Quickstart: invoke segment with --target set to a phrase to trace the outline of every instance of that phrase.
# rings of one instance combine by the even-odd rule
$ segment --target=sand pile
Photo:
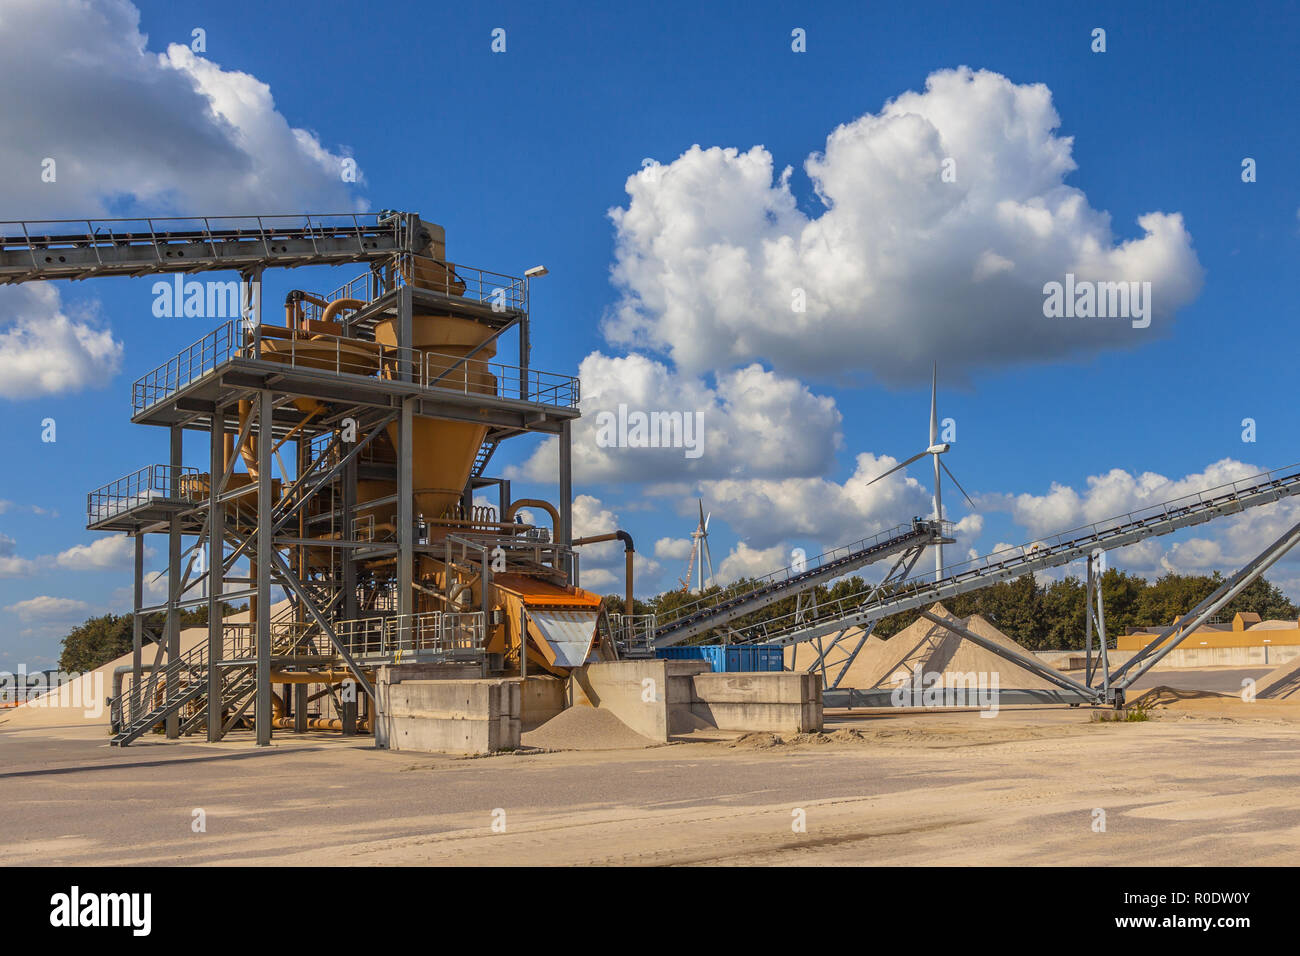
[[[869,637],[839,684],[843,687],[865,687],[861,681],[871,672],[881,658],[888,654],[888,641],[873,635]],[[803,642],[785,648],[785,666],[787,670],[807,671],[817,659],[816,642]],[[828,681],[833,680],[843,665],[844,658],[856,645],[863,629],[855,627],[850,630],[836,648],[829,653],[826,672]],[[833,635],[823,639],[828,647]]]
[[[106,702],[113,692],[113,673],[117,667],[133,663],[133,653],[129,652],[93,671],[80,675],[56,692],[28,702],[16,708],[0,710],[0,728],[7,730],[25,728],[47,728],[102,725],[107,731],[110,723],[110,712]],[[208,628],[204,625],[182,629],[180,633],[180,648],[182,655],[208,639]],[[147,641],[142,648],[142,661],[146,667],[154,662],[158,645]],[[231,623],[248,623],[248,610],[241,610],[228,615],[225,620]],[[272,615],[280,614],[289,602],[283,601],[272,606]]]
[[[545,723],[521,736],[521,743],[527,747],[550,750],[608,750],[653,747],[655,742],[634,731],[608,710],[579,705],[567,708]]]
[[[1286,662],[1256,681],[1256,694],[1258,698],[1300,700],[1300,658]]]
[[[854,683],[846,679],[841,685],[862,689],[889,689],[912,684],[918,670],[925,680],[932,674],[942,674],[944,686],[952,686],[955,681],[973,681],[972,686],[986,687],[992,684],[994,673],[1000,690],[1057,689],[1050,682],[947,629],[922,618],[889,639],[866,668],[854,667],[860,676]],[[968,630],[1001,646],[1028,656],[1033,655],[997,629],[991,622],[978,614],[962,622]],[[939,602],[930,611],[941,616],[951,616]]]
[[[754,732],[743,734],[728,745],[733,749],[758,750],[766,750],[785,746],[847,744],[867,742],[869,738],[859,730],[850,728],[837,730],[830,733],[822,732],[797,733],[787,738],[771,732]]]

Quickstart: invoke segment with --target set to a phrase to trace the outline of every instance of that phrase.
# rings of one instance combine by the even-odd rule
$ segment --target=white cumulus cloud
[[[42,595],[8,605],[3,609],[24,619],[67,619],[86,612],[90,609],[90,605],[80,600]]]
[[[841,416],[832,397],[814,395],[804,384],[769,371],[757,364],[718,374],[712,387],[701,377],[680,374],[666,365],[638,353],[614,358],[595,351],[580,363],[583,417],[574,423],[572,438],[574,478],[583,482],[648,481],[727,476],[741,474],[771,476],[815,475],[830,467],[841,441]],[[631,447],[643,443],[629,427],[624,445],[617,426],[620,405],[625,406],[626,414],[679,413],[698,422],[699,430],[686,433],[686,418],[682,417],[682,447]],[[542,444],[524,465],[510,471],[511,476],[550,481],[556,473],[558,446],[553,438]]]
[[[789,167],[778,173],[766,148],[691,148],[670,164],[650,166],[627,179],[628,205],[610,211],[617,233],[613,277],[623,294],[603,325],[614,344],[663,350],[686,372],[762,359],[782,372],[822,375],[863,369],[892,384],[920,379],[938,354],[956,373],[1137,345],[1167,331],[1174,313],[1199,291],[1202,271],[1179,213],[1150,212],[1139,218],[1140,236],[1117,239],[1108,217],[1064,179],[1075,169],[1071,138],[1056,135],[1060,122],[1047,86],[1017,84],[1000,74],[962,68],[931,73],[924,92],[907,92],[829,134],[824,149],[803,164],[821,206],[811,216],[798,207]],[[1043,286],[1068,274],[1092,281],[1151,281],[1154,317],[1150,329],[1138,330],[1125,320],[1045,319]]]

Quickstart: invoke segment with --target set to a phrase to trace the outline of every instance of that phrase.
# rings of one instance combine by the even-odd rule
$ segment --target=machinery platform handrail
[[[250,325],[241,319],[231,319],[132,383],[133,415],[140,414],[233,360],[260,361],[283,366],[397,381],[409,374],[411,382],[422,387],[467,392],[475,391],[459,358],[328,335],[316,335],[305,341],[277,336],[284,327]],[[474,362],[474,366],[490,368],[497,379],[496,397],[512,398],[559,408],[576,408],[581,395],[578,377],[495,362]],[[267,340],[275,343],[274,352],[268,351]],[[358,354],[357,345],[371,351]]]
[[[429,611],[407,614],[387,614],[342,621],[335,626],[335,633],[348,653],[359,659],[396,659],[405,654],[431,653],[438,655],[475,654],[482,652],[486,642],[485,616],[482,611]]]
[[[812,610],[777,618],[755,626],[747,637],[753,642],[786,645],[812,639],[842,627],[857,626],[1018,575],[1067,564],[1096,551],[1121,547],[1300,493],[1300,464],[1293,464],[1205,489],[1020,545],[1003,549],[948,567],[942,580],[911,579],[870,600],[872,587]]]
[[[464,264],[441,260],[405,251],[395,253],[322,297],[327,303],[345,299],[354,299],[368,304],[389,291],[410,284],[423,290],[487,305],[502,314],[528,312],[528,283],[525,278]],[[307,318],[319,319],[323,310],[316,302],[308,302],[305,307]],[[412,283],[405,277],[416,274],[420,277]]]
[[[158,499],[175,500],[184,500],[184,492],[181,486],[183,476],[198,475],[198,469],[191,466],[174,467],[166,464],[150,464],[90,492],[87,497],[87,525],[105,520],[121,512]]]

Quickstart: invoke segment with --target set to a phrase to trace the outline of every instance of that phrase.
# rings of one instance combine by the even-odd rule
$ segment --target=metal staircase
[[[946,535],[951,529],[951,522],[916,518],[909,524],[898,526],[852,544],[840,547],[796,565],[773,572],[761,578],[743,581],[700,600],[661,614],[655,624],[654,645],[660,647],[676,644],[786,598],[796,595],[895,553],[930,544],[952,541]]]
[[[207,695],[209,674],[207,641],[201,641],[173,661],[145,677],[140,689],[132,682],[124,681],[122,693],[112,704],[114,734],[111,745],[126,746],[174,714],[181,713],[188,705],[198,704],[193,710],[184,714],[180,724],[180,735],[189,735],[205,725],[211,705]],[[228,626],[237,635],[223,638],[222,660],[218,664],[221,674],[220,714],[228,714],[223,733],[240,718],[252,702],[256,686],[255,646],[244,625]],[[272,630],[272,655],[284,655],[299,652],[312,638],[305,630],[315,625],[297,625],[290,621],[294,608],[289,604],[274,618]]]
[[[163,667],[152,672],[142,681],[143,687],[125,683],[120,697],[112,702],[114,726],[118,728],[111,740],[113,746],[125,746],[203,695],[207,689],[207,646],[205,642],[197,645]]]
[[[479,446],[471,472],[472,477],[481,477],[500,443],[500,439],[490,437]]]

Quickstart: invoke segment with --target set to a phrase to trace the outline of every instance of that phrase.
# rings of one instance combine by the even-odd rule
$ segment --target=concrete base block
[[[655,741],[666,742],[670,734],[689,732],[701,720],[724,731],[817,732],[824,726],[821,675],[794,672],[712,673],[708,662],[683,660],[637,660],[589,664],[574,671],[568,682],[569,706],[592,706],[608,709],[633,730]]]
[[[517,677],[503,679],[519,686],[521,698],[521,723],[524,732],[532,730],[559,714],[567,705],[567,696],[566,681],[550,675],[533,676],[523,679]]]
[[[793,672],[756,672],[748,673],[699,674],[693,678],[694,696],[690,706],[692,714],[725,731],[752,732],[803,733],[820,731],[824,725],[821,674]]]
[[[518,748],[521,734],[521,690],[519,681],[482,679],[468,680],[417,680],[379,683],[375,686],[380,705],[376,723],[376,746],[393,750],[478,754]]]
[[[631,729],[653,741],[667,742],[670,730],[668,715],[672,694],[687,694],[690,675],[710,667],[706,662],[649,659],[590,663],[574,670],[569,679],[567,688],[568,704],[572,706],[591,706],[609,710]]]

